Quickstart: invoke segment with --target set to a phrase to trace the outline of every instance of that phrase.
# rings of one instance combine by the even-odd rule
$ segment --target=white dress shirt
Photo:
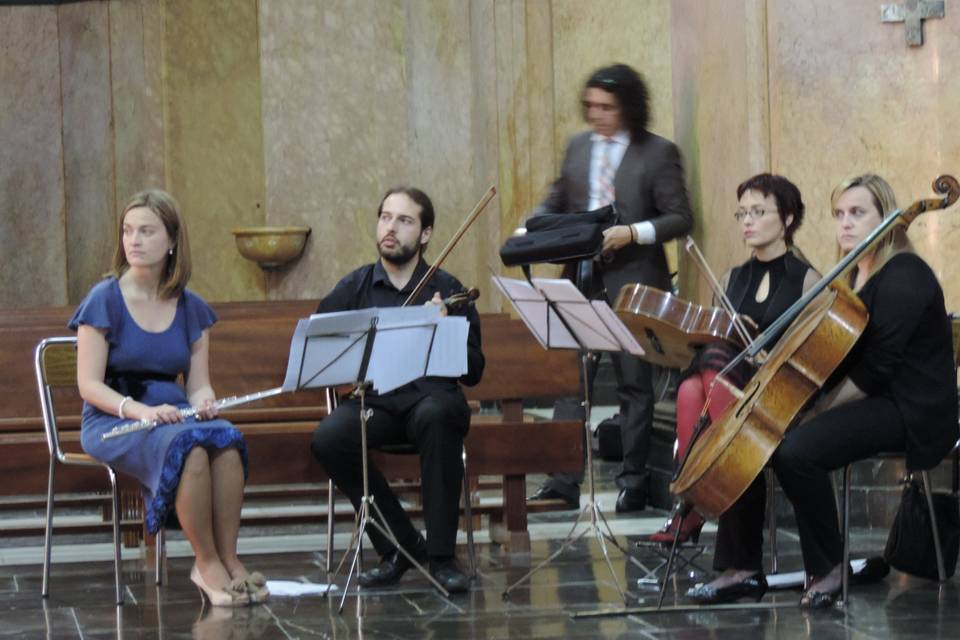
[[[601,164],[605,146],[611,141],[608,159],[615,175],[631,140],[629,132],[621,130],[609,138],[596,133],[591,134],[591,152],[589,181],[590,185],[590,194],[588,209],[593,210],[599,208],[602,201],[602,189],[600,185]],[[643,221],[632,224],[636,244],[653,244],[656,240],[655,228],[650,221]]]

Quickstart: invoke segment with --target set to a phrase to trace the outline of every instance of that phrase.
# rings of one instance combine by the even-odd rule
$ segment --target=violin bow
[[[420,293],[465,233],[496,194],[496,186],[491,186],[473,209],[424,275],[411,293],[401,306],[408,306]]]
[[[693,238],[687,235],[685,245],[685,249],[710,286],[714,295],[720,303],[721,307],[729,314],[740,337],[746,346],[753,342],[746,328],[719,282]]]

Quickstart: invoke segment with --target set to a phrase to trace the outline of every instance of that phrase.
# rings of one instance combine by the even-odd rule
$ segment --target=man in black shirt
[[[367,393],[366,404],[374,412],[367,422],[368,448],[376,449],[384,445],[414,444],[420,454],[423,512],[428,539],[424,541],[376,465],[369,464],[369,491],[399,543],[418,561],[429,561],[431,575],[451,593],[467,591],[470,581],[454,561],[463,471],[462,446],[470,424],[470,411],[459,383],[471,386],[479,383],[484,367],[478,312],[471,306],[455,313],[465,315],[469,322],[468,349],[468,371],[460,380],[425,376],[386,394]],[[429,197],[417,188],[401,187],[388,190],[378,209],[377,244],[380,260],[351,272],[320,302],[317,311],[323,313],[377,307],[401,306],[429,268],[422,256],[432,233],[435,213]],[[362,497],[362,472],[359,400],[347,400],[320,424],[313,436],[311,451],[343,493],[359,508]],[[383,562],[358,577],[362,587],[383,586],[396,583],[412,565],[377,528],[367,528],[367,534]],[[446,312],[441,300],[464,288],[451,274],[438,270],[412,304],[436,303]]]

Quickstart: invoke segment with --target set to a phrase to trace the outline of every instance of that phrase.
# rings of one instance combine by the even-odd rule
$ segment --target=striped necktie
[[[614,181],[616,173],[611,161],[611,156],[614,144],[616,144],[613,139],[608,138],[603,141],[603,146],[600,160],[598,182],[599,193],[598,204],[598,208],[615,203],[615,198]]]

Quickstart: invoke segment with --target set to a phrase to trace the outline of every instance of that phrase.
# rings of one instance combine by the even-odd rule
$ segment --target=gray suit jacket
[[[657,244],[651,245],[630,244],[616,252],[611,263],[598,262],[608,301],[613,302],[623,285],[638,282],[669,291],[671,287],[670,276],[661,243],[688,233],[693,225],[693,214],[689,203],[680,153],[672,142],[649,132],[640,139],[632,141],[625,152],[614,181],[617,208],[623,225],[649,220],[654,226]],[[589,203],[590,187],[589,179],[591,148],[590,131],[572,137],[568,144],[560,175],[551,186],[548,196],[533,213],[568,213],[586,211]]]

